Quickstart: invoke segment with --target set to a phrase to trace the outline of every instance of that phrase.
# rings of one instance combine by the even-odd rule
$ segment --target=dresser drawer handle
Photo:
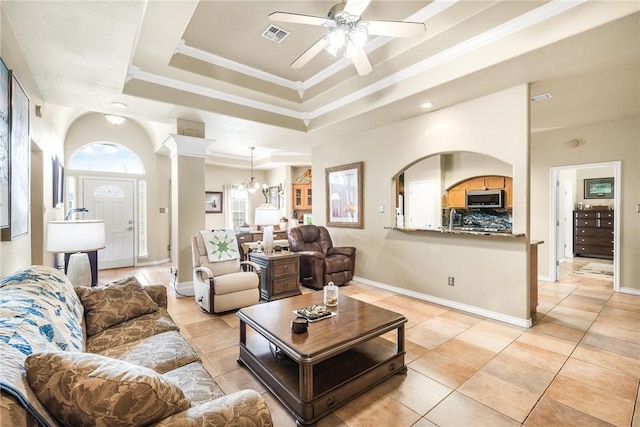
[[[335,396],[331,396],[327,401],[327,406],[331,408],[333,408],[336,404],[336,400]]]
[[[390,371],[394,371],[396,369],[396,365],[395,362],[393,362],[389,364],[388,369]]]

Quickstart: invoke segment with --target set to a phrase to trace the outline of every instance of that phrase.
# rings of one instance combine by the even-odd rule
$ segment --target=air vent
[[[277,43],[281,43],[290,33],[283,29],[272,24],[270,24],[267,28],[262,34],[262,36],[268,39]]]

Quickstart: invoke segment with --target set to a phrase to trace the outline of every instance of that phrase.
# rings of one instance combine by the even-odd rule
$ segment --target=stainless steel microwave
[[[496,189],[494,190],[468,190],[466,193],[466,208],[504,208],[504,190]]]

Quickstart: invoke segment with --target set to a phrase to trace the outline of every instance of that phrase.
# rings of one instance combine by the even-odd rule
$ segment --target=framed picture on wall
[[[326,177],[326,196],[327,218],[327,226],[351,228],[363,228],[363,162],[354,163],[325,169]]]
[[[273,187],[269,187],[268,191],[269,197],[269,203],[276,207],[276,208],[280,208],[280,204],[279,187],[277,186],[271,186]]]
[[[0,229],[9,227],[10,223],[10,183],[9,179],[10,167],[9,114],[10,106],[10,72],[2,60],[0,58]]]
[[[29,125],[29,98],[14,74],[10,72],[11,80],[10,135],[10,167],[9,176],[10,212],[10,225],[2,230],[2,241],[10,241],[28,234],[29,228],[29,223],[28,219],[30,194],[29,180],[30,174],[30,148]]]
[[[52,177],[53,191],[52,195],[53,207],[56,208],[62,205],[64,201],[64,168],[61,163],[57,156],[53,158],[52,173]]]
[[[606,178],[584,179],[584,199],[614,199],[614,177],[608,177]]]
[[[205,194],[205,213],[222,213],[223,197],[223,192],[211,192],[207,191]]]

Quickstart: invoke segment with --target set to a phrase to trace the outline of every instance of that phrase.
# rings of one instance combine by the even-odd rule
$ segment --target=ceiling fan
[[[426,30],[425,23],[389,21],[362,21],[361,16],[371,0],[348,0],[332,6],[326,18],[285,12],[274,12],[269,15],[270,21],[277,22],[293,23],[327,27],[329,32],[310,47],[291,64],[292,69],[300,69],[324,49],[335,56],[340,52],[346,57],[351,59],[359,75],[366,75],[372,71],[372,66],[363,48],[367,40],[368,35],[372,35],[409,38],[422,36]]]

